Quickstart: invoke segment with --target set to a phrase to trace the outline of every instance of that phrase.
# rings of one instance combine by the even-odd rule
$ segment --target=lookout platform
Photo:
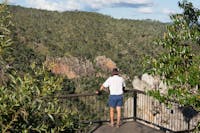
[[[92,132],[95,133],[163,133],[165,132],[152,128],[137,122],[131,121],[133,122],[127,122],[121,123],[123,124],[119,127],[115,127],[117,126],[112,127],[108,124],[104,124],[100,126],[94,131]]]

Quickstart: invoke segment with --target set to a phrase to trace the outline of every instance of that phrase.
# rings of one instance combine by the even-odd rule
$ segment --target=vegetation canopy
[[[48,132],[73,131],[77,129],[76,123],[78,115],[77,116],[76,111],[70,112],[67,110],[60,107],[56,98],[51,98],[47,99],[44,97],[50,97],[56,90],[61,90],[63,82],[63,78],[57,76],[45,70],[45,68],[41,65],[37,65],[34,61],[27,67],[29,72],[20,73],[11,65],[16,59],[12,52],[15,44],[13,44],[10,33],[10,29],[13,25],[10,20],[11,16],[6,5],[2,4],[0,6],[0,68],[2,79],[1,78],[0,95],[0,132],[5,133],[10,132],[14,133],[23,132]]]
[[[200,10],[194,7],[191,2],[183,1],[178,3],[179,7],[183,9],[183,13],[179,14],[175,14],[171,16],[172,24],[167,27],[167,31],[164,35],[163,39],[157,41],[157,44],[162,46],[165,51],[159,58],[155,58],[150,61],[152,66],[151,72],[155,75],[159,75],[163,81],[167,83],[168,87],[168,94],[164,95],[160,94],[159,90],[153,91],[150,93],[162,101],[170,100],[175,101],[184,106],[190,106],[200,112],[200,81],[199,83],[200,75],[200,55],[192,49],[196,49],[200,44],[200,21],[199,23]]]
[[[73,111],[66,109],[68,102],[64,102],[64,107],[55,96],[71,93],[94,92],[106,78],[109,72],[96,65],[96,57],[107,57],[114,62],[124,75],[129,83],[135,75],[141,75],[144,69],[151,68],[152,73],[161,77],[167,84],[169,88],[167,96],[160,94],[159,90],[150,92],[154,96],[162,101],[168,99],[176,101],[184,106],[191,106],[198,111],[200,111],[200,91],[199,87],[200,71],[200,56],[199,52],[200,48],[200,24],[199,19],[200,13],[199,9],[193,7],[192,3],[184,1],[179,3],[179,7],[183,9],[183,14],[176,14],[171,16],[172,24],[164,24],[156,21],[146,20],[130,20],[122,19],[118,20],[113,18],[95,13],[83,12],[76,11],[72,12],[54,12],[42,10],[30,9],[14,6],[0,5],[0,104],[0,132],[17,132],[74,132],[80,129],[79,119],[85,117],[89,117],[85,115],[90,105],[84,105],[83,102],[76,99],[73,105]],[[77,69],[78,72],[85,71],[85,76],[78,75],[76,79],[71,79],[62,75],[57,75],[49,70],[50,65],[44,65],[48,59],[64,62],[69,58],[76,61],[75,65],[79,67],[84,65],[85,69],[81,70]],[[147,66],[143,69],[141,64],[145,55],[150,56],[152,60],[149,60]],[[77,111],[81,108],[86,109],[81,113]],[[92,75],[85,70],[90,68]],[[106,102],[103,97],[99,102]],[[151,41],[158,39],[155,44]],[[165,28],[167,25],[167,32]],[[102,66],[106,66],[99,63]]]

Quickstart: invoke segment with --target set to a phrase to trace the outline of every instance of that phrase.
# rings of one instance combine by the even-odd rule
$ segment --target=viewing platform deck
[[[137,122],[132,121],[130,122],[126,122],[122,123],[122,124],[119,128],[115,126],[113,127],[112,127],[108,124],[104,123],[106,124],[101,125],[94,131],[92,132],[95,133],[165,133],[162,131],[158,130],[154,128],[152,128]]]

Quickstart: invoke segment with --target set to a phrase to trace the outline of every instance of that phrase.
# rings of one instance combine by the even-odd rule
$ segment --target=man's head
[[[112,75],[118,75],[119,73],[119,72],[118,68],[113,68]]]

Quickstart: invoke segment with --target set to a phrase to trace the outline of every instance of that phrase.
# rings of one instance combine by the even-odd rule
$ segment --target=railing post
[[[188,133],[190,130],[190,120],[186,121],[188,122]]]
[[[135,91],[133,91],[133,117],[134,121],[136,121],[137,115],[137,92]]]

